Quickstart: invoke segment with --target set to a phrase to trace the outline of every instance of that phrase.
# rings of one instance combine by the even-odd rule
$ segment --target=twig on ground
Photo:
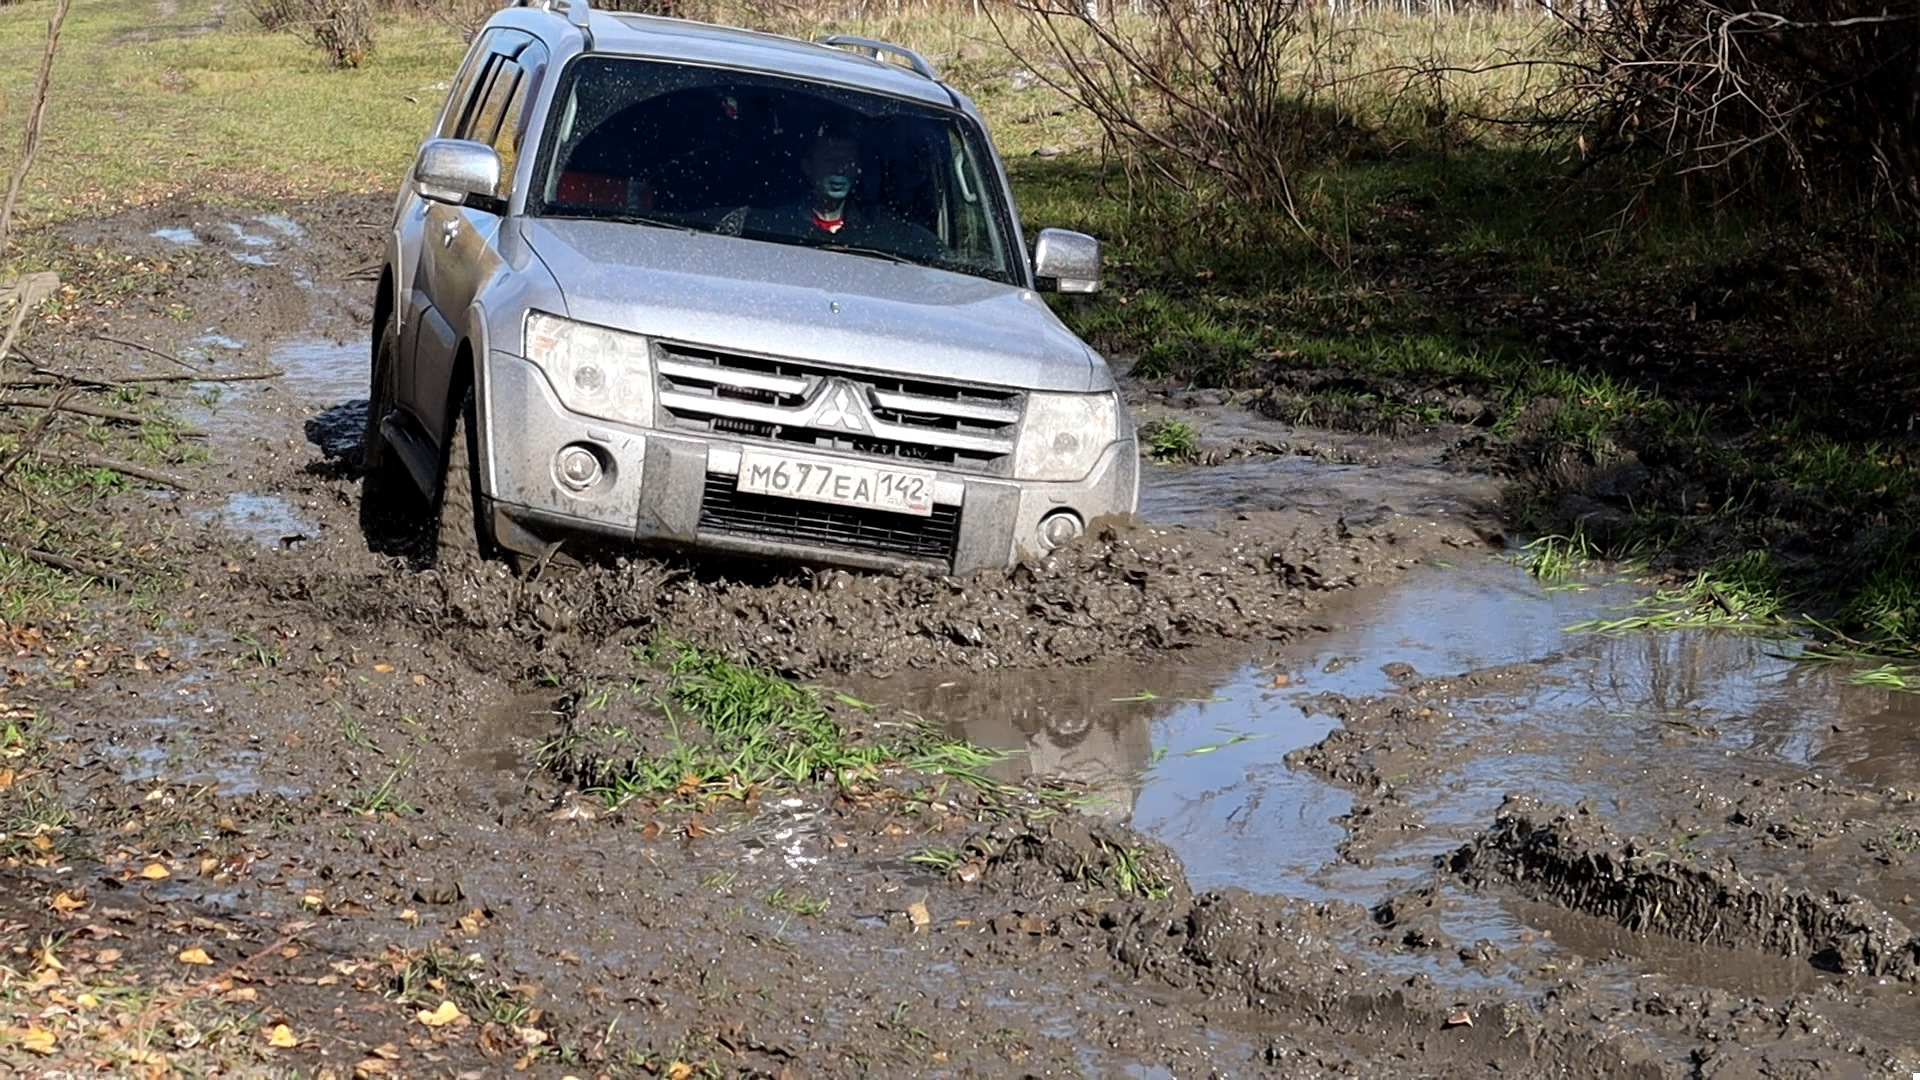
[[[0,479],[7,477],[35,448],[42,439],[58,409],[50,407],[37,417],[22,435],[14,451],[0,466]],[[63,388],[54,395],[53,405],[61,404],[71,391],[67,388]]]
[[[65,459],[66,463],[79,467],[105,469],[128,476],[184,491],[195,491],[194,485],[185,478],[137,464],[108,458],[89,456]]]
[[[139,350],[176,364],[191,371],[200,372],[204,369],[176,355],[139,342],[106,334],[95,333],[93,339]]]
[[[24,408],[45,409],[92,417],[113,422],[139,425],[152,422],[152,418],[130,412],[82,403],[64,401],[57,394],[55,399],[42,399],[19,397],[0,397],[0,408]]]
[[[29,546],[0,541],[0,547],[11,549],[27,560],[49,567],[93,578],[109,585],[118,591],[127,591],[131,586],[127,578],[106,568],[95,566]]]
[[[61,372],[53,369],[35,368],[32,376],[0,382],[0,388],[15,389],[60,385],[68,383],[99,389],[117,389],[138,384],[193,382],[224,383],[229,382],[259,381],[283,376],[286,372],[279,370],[236,373],[228,375],[202,374],[138,375],[121,376],[114,378],[94,377]]]

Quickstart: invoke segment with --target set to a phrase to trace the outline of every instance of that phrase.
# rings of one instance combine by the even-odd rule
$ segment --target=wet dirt
[[[262,991],[256,1018],[293,1017],[312,1038],[275,1062],[343,1072],[389,1046],[403,1075],[663,1071],[675,1060],[756,1075],[1486,1075],[1903,1075],[1920,1067],[1920,955],[1910,929],[1920,873],[1920,749],[1908,700],[1849,683],[1847,670],[1795,662],[1792,643],[1704,633],[1604,638],[1563,629],[1645,592],[1630,580],[1549,591],[1502,557],[1499,480],[1466,467],[1468,431],[1439,425],[1393,440],[1291,428],[1213,396],[1129,385],[1140,417],[1179,416],[1200,427],[1204,465],[1148,468],[1142,521],[1013,571],[942,580],[628,559],[553,567],[529,580],[494,565],[425,572],[368,545],[356,522],[370,283],[389,199],[372,196],[263,213],[208,206],[136,212],[65,227],[68,244],[165,267],[138,289],[28,337],[28,353],[80,371],[282,375],[206,385],[177,403],[208,448],[189,492],[133,491],[115,509],[163,539],[167,576],[157,598],[99,600],[71,631],[95,650],[83,673],[47,651],[15,655],[6,700],[45,721],[71,849],[57,864],[6,867],[0,922],[21,935],[109,927],[156,979],[187,938],[251,973]],[[609,810],[539,763],[571,692],[630,676],[634,648],[671,637],[1017,751],[994,768],[1002,778],[1068,790],[1078,809],[1024,796],[998,808],[905,775],[671,808]],[[401,974],[429,948],[460,958],[470,1001],[511,999],[532,1009],[442,1030],[421,1026]],[[77,914],[47,908],[56,886],[87,900]],[[525,1060],[524,1027],[556,1049]],[[155,860],[178,869],[162,882],[132,872]],[[291,939],[299,957],[249,960]]]

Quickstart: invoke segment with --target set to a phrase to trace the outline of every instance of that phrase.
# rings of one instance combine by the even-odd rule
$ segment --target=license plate
[[[742,450],[737,486],[740,491],[930,517],[932,512],[935,476],[932,471],[856,464],[834,460],[755,450]]]

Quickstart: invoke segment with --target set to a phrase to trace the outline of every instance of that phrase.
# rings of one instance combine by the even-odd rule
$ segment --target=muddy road
[[[44,791],[65,815],[1,868],[0,940],[14,942],[15,999],[46,1007],[61,977],[140,989],[141,1053],[201,1071],[322,1075],[1208,1076],[1307,1075],[1906,1076],[1920,1067],[1920,941],[1909,927],[1920,886],[1920,710],[1837,669],[1794,662],[1795,643],[1697,632],[1617,638],[1565,632],[1646,593],[1631,580],[1547,590],[1503,557],[1498,482],[1463,429],[1376,440],[1287,427],[1211,396],[1136,385],[1137,413],[1195,423],[1204,464],[1150,469],[1141,523],[1015,571],[948,581],[649,561],[553,566],[526,581],[497,566],[426,572],[369,545],[358,524],[357,436],[364,422],[368,292],[387,200],[372,198],[260,211],[198,206],[71,224],[62,238],[103,266],[140,265],[138,285],[34,329],[26,350],[75,370],[282,374],[183,391],[176,410],[205,435],[190,489],[125,492],[114,513],[147,538],[163,585],[96,601],[59,629],[13,628],[5,708],[45,730]],[[624,804],[583,794],[545,752],[600,692],[634,683],[637,649],[676,640],[819,687],[836,725],[876,729],[921,718],[1013,754],[990,768],[1007,787],[904,774]],[[50,1048],[0,1043],[0,1060],[20,1072],[117,1075],[152,1063],[125,1050],[89,1054],[78,1036]],[[637,707],[625,721],[641,741],[672,714]]]

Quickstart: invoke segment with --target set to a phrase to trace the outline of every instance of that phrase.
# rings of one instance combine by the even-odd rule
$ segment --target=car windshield
[[[858,256],[901,260],[1016,283],[1010,222],[978,127],[959,112],[872,93],[778,76],[630,58],[589,56],[572,63],[559,89],[526,206],[528,214],[627,221],[733,235],[755,240],[822,247]]]

